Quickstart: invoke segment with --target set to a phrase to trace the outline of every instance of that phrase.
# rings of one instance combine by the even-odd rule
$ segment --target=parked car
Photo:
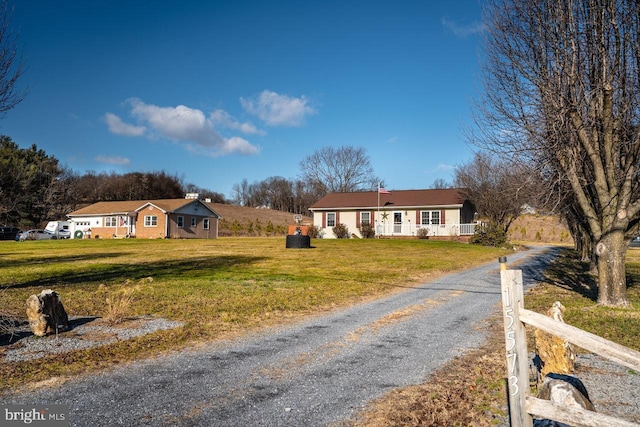
[[[58,239],[54,234],[49,233],[42,229],[30,229],[32,230],[21,231],[16,237],[16,241],[35,240],[43,240]]]
[[[640,247],[640,236],[639,236],[635,238],[631,241],[630,247]]]
[[[19,232],[20,231],[18,228],[14,227],[0,227],[0,240],[14,240]]]

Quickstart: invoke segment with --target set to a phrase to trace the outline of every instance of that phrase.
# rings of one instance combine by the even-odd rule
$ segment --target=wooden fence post
[[[508,377],[508,395],[511,426],[518,427],[529,427],[533,426],[533,421],[526,408],[526,400],[529,395],[529,366],[525,327],[519,317],[519,311],[524,308],[523,295],[523,285],[522,272],[518,270],[506,270],[506,257],[499,257],[501,276],[501,286],[505,342]]]

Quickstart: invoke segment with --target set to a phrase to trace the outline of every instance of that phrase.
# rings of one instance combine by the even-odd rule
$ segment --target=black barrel
[[[310,241],[310,236],[300,235],[286,235],[286,248],[311,248]]]

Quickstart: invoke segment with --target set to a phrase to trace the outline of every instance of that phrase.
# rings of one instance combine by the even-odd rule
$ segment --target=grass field
[[[443,273],[494,260],[506,251],[459,243],[425,240],[313,240],[313,249],[286,249],[284,238],[222,238],[217,240],[90,240],[11,242],[0,242],[0,293],[2,314],[24,318],[25,300],[32,294],[51,287],[61,295],[65,308],[70,315],[109,317],[119,310],[118,316],[155,316],[186,322],[184,327],[102,347],[25,362],[0,364],[0,389],[29,381],[45,380],[54,375],[69,375],[206,341],[231,336],[261,326],[278,323],[392,292]]]

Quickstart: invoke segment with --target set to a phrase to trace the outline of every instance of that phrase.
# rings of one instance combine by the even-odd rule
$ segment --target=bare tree
[[[541,0],[520,1],[506,0],[488,0],[485,4],[486,35],[484,77],[485,95],[477,133],[473,136],[475,142],[503,152],[525,156],[538,163],[540,169],[553,168],[558,179],[566,182],[575,202],[576,218],[584,221],[597,256],[598,278],[598,304],[610,306],[628,306],[626,291],[625,260],[628,243],[637,231],[640,217],[640,81],[640,3],[634,0],[581,0],[571,1]]]
[[[484,151],[475,155],[472,161],[457,167],[455,173],[456,186],[466,189],[469,198],[474,204],[479,213],[493,223],[501,227],[506,233],[514,220],[522,214],[523,206],[527,203],[531,203],[534,198],[534,189],[536,185],[535,174],[524,164],[511,162],[494,157]]]
[[[242,183],[237,183],[232,186],[233,196],[233,202],[238,205],[243,206],[249,206],[250,190],[250,185],[245,177],[241,182]]]
[[[325,147],[304,158],[300,163],[300,168],[302,180],[317,188],[321,189],[320,193],[325,194],[329,192],[350,192],[364,190],[371,190],[376,188],[380,180],[375,174],[366,150],[361,147],[343,146],[339,148]]]
[[[452,184],[441,178],[435,179],[430,188],[433,189],[444,189],[453,188]]]
[[[0,117],[1,117],[23,100],[27,93],[16,88],[16,84],[23,74],[25,69],[18,43],[17,34],[11,30],[12,11],[6,0],[3,0],[0,4]]]

